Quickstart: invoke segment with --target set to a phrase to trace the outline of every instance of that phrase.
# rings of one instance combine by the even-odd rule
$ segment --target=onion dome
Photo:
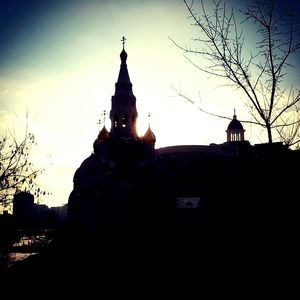
[[[149,126],[146,132],[143,137],[143,140],[146,142],[155,143],[156,141],[156,137],[152,130],[151,130],[150,126]]]
[[[120,54],[121,61],[122,63],[126,63],[127,58],[127,54],[124,48],[123,48],[122,52]]]
[[[105,126],[104,126],[100,132],[99,133],[97,139],[99,142],[103,142],[107,140],[110,136],[108,131],[107,130]]]
[[[110,136],[110,135],[105,126],[104,126],[99,133],[95,141],[94,142],[93,146],[95,150],[95,147],[101,143],[102,143],[108,140]]]

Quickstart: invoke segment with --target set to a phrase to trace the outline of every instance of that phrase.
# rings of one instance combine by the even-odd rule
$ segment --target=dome
[[[233,118],[229,124],[227,128],[227,130],[243,130],[243,127],[240,121],[238,121],[236,115],[234,114]]]
[[[120,57],[122,62],[126,62],[127,56],[127,54],[125,50],[124,51],[124,47],[121,53],[120,52]]]
[[[100,142],[106,141],[110,136],[108,131],[107,130],[105,126],[104,126],[101,131],[100,131],[98,135],[97,140]]]
[[[146,132],[143,137],[143,140],[147,142],[151,142],[155,143],[156,139],[156,137],[155,135],[152,131],[150,127],[151,126],[149,126]]]
[[[96,139],[94,143],[94,147],[103,142],[104,142],[109,139],[110,135],[105,126],[104,126],[99,133],[97,138]]]

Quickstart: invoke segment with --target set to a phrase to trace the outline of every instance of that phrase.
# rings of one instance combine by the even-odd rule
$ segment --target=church
[[[277,169],[282,167],[276,155],[289,151],[281,144],[273,147],[271,153],[268,146],[252,145],[244,139],[244,129],[235,112],[226,130],[227,141],[222,144],[198,145],[180,145],[155,149],[156,137],[150,126],[142,137],[138,136],[136,129],[138,113],[127,66],[127,54],[124,48],[123,38],[123,48],[120,54],[121,63],[118,78],[115,84],[115,92],[111,99],[111,109],[109,115],[111,122],[110,132],[103,126],[93,144],[93,153],[84,160],[74,175],[74,187],[68,202],[68,215],[70,223],[87,230],[95,230],[114,225],[136,226],[156,230],[167,230],[171,226],[181,226],[211,224],[255,224],[264,220],[266,213],[279,208],[279,204],[270,199],[265,189],[258,193],[259,186],[263,187],[265,166],[262,161],[268,165],[269,171],[275,168],[272,159],[277,159]]]

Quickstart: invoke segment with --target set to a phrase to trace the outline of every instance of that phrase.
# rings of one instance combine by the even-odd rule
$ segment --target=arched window
[[[119,119],[118,114],[115,113],[114,116],[114,127],[117,128],[118,127]]]
[[[122,127],[127,127],[128,123],[128,115],[126,112],[123,116],[122,121]]]

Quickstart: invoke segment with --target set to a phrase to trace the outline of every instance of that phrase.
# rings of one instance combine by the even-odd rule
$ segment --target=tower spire
[[[136,125],[137,114],[136,103],[136,99],[133,93],[129,75],[126,62],[127,58],[127,54],[124,48],[126,38],[123,36],[121,40],[123,49],[120,54],[121,62],[119,74],[118,79],[115,85],[115,93],[112,97],[112,104],[110,113],[111,125],[111,133],[118,135],[118,136],[131,137],[137,138]]]
[[[129,90],[132,87],[129,76],[126,62],[127,58],[127,54],[125,50],[124,45],[126,40],[127,39],[123,36],[121,40],[123,49],[122,50],[120,54],[121,61],[121,65],[119,74],[118,81],[116,85],[116,93],[117,91],[117,84],[122,85],[126,84],[129,85]],[[131,92],[132,94],[132,91]]]

